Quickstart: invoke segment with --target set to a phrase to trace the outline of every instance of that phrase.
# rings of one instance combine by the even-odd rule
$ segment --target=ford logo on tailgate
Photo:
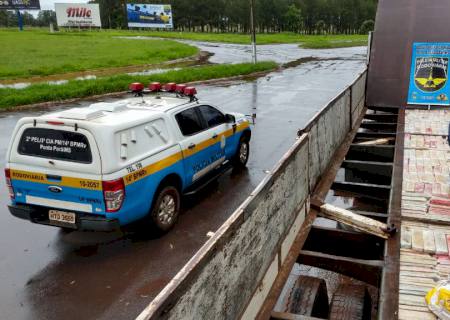
[[[54,193],[58,193],[62,192],[62,188],[57,186],[50,186],[49,185],[48,190]]]

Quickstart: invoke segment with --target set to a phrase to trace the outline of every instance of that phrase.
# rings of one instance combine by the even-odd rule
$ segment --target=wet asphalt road
[[[167,235],[157,238],[145,231],[132,226],[120,234],[84,233],[78,232],[64,233],[55,228],[33,224],[12,217],[6,209],[8,201],[3,179],[0,188],[0,319],[132,319],[147,305],[208,238],[207,233],[216,230],[248,195],[295,140],[297,129],[302,127],[322,106],[353,81],[364,65],[364,49],[353,48],[353,52],[345,49],[345,60],[331,60],[311,62],[270,74],[254,81],[240,82],[198,87],[199,97],[227,110],[256,115],[251,144],[251,155],[248,165],[248,170],[239,174],[227,173],[196,197],[185,199],[183,212],[176,227]],[[0,157],[3,161],[11,132],[17,120],[23,116],[44,111],[7,113],[0,114]],[[339,56],[338,50],[332,56]]]

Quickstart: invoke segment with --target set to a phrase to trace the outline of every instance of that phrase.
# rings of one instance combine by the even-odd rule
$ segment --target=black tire
[[[180,200],[181,198],[179,190],[175,187],[170,185],[166,185],[159,188],[152,206],[150,214],[151,219],[153,224],[159,231],[166,232],[173,228],[177,220],[180,210]]]
[[[241,169],[246,167],[250,153],[250,147],[249,140],[248,136],[243,135],[240,139],[238,147],[235,155],[233,158],[233,166],[238,169]],[[244,157],[243,153],[245,153]]]
[[[345,285],[340,285],[334,294],[331,302],[329,320],[362,320],[371,319],[371,299],[366,287],[367,286],[362,285],[343,284]]]
[[[329,309],[326,283],[324,280],[318,278],[306,276],[299,276],[293,287],[288,299],[286,312],[287,312],[299,315],[321,318],[327,318]]]

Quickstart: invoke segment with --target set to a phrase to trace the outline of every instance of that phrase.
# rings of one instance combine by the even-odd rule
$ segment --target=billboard
[[[101,27],[101,22],[100,15],[99,4],[73,3],[55,3],[55,8],[57,21],[57,25],[63,27]]]
[[[19,10],[25,9],[30,10],[39,10],[40,8],[40,4],[39,0],[0,0],[0,9]]]
[[[128,27],[155,28],[164,28],[169,29],[173,28],[172,12],[171,5],[141,4],[127,4],[127,9]]]
[[[413,43],[412,59],[410,73],[410,79],[408,97],[408,104],[415,105],[433,105],[450,106],[450,86],[448,76],[448,71],[450,56],[450,43]]]

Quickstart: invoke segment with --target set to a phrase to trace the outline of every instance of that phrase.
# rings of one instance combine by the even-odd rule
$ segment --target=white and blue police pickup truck
[[[37,223],[81,230],[114,230],[137,220],[147,218],[161,231],[168,231],[176,222],[180,209],[181,195],[188,193],[193,193],[220,174],[227,166],[243,167],[247,164],[251,133],[248,120],[241,114],[226,114],[216,107],[197,100],[195,88],[167,83],[162,89],[160,84],[152,83],[147,90],[138,82],[129,86],[135,97],[113,103],[96,103],[84,108],[76,108],[35,117],[26,117],[19,120],[13,132],[8,150],[5,174],[11,200],[10,211],[14,216]]]

